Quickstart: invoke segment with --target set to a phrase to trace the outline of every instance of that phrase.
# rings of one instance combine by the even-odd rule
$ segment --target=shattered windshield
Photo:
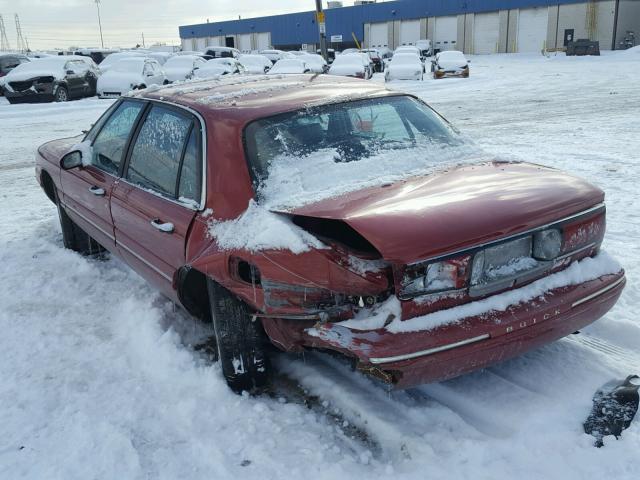
[[[429,107],[409,96],[388,97],[320,106],[267,118],[252,122],[245,130],[246,149],[249,165],[255,184],[259,185],[269,177],[271,171],[278,163],[297,159],[298,168],[304,170],[306,163],[310,169],[320,153],[325,160],[329,156],[334,164],[357,162],[386,153],[402,157],[404,150],[436,145],[440,147],[459,145],[461,138],[436,114]]]

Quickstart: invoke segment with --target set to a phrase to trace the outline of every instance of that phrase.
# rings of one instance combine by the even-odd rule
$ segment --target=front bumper
[[[351,329],[337,324],[325,323],[306,330],[305,344],[310,347],[332,349],[357,359],[357,368],[401,388],[405,388],[425,383],[449,379],[519,355],[528,351],[566,336],[592,323],[601,317],[614,305],[621,293],[626,282],[624,270],[616,274],[606,275],[582,284],[550,290],[541,298],[509,307],[506,311],[493,311],[482,315],[464,318],[459,322],[429,330],[405,333],[391,333],[384,329],[364,331]]]
[[[52,102],[55,98],[53,92],[53,88],[52,84],[43,84],[40,86],[21,91],[13,91],[6,87],[4,89],[4,94],[6,98],[11,100],[14,103],[41,103]]]

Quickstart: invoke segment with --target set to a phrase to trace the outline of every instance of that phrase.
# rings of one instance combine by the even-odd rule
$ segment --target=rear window
[[[246,152],[249,165],[255,183],[259,184],[267,178],[272,167],[280,163],[297,159],[298,165],[304,170],[306,162],[312,162],[315,154],[332,158],[334,163],[356,162],[386,152],[397,151],[400,156],[404,150],[427,144],[449,145],[461,143],[458,136],[442,119],[423,103],[407,96],[394,96],[321,106],[258,120],[248,125],[245,131]]]

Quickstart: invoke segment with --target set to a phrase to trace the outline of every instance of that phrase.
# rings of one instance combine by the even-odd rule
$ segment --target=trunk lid
[[[375,246],[385,260],[398,263],[412,263],[498,239],[550,223],[603,202],[605,193],[585,181],[554,169],[533,164],[494,162],[483,164],[459,167],[451,170],[382,186],[365,189],[300,207],[286,212],[295,215],[344,221]]]

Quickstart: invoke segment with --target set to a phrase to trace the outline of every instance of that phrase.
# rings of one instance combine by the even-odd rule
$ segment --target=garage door
[[[206,37],[201,37],[203,38],[198,38],[196,39],[196,43],[195,50],[198,51],[203,52],[205,49],[207,45],[206,44]]]
[[[388,47],[388,22],[382,23],[372,23],[370,26],[370,39],[369,43],[371,48],[378,47]]]
[[[256,37],[257,49],[259,50],[263,50],[271,48],[270,32],[263,32],[257,34]]]
[[[442,51],[447,50],[456,50],[457,28],[457,16],[444,16],[435,18],[435,33],[433,36],[435,44],[435,48]]]
[[[222,46],[223,44],[223,37],[217,36],[215,37],[209,37],[208,39],[207,46]]]
[[[548,15],[548,7],[539,7],[541,8],[521,9],[519,12],[518,19],[517,52],[539,52],[543,49],[547,31]]]
[[[399,38],[400,42],[400,45],[414,45],[416,41],[420,39],[420,20],[411,20],[409,21],[402,21],[400,24],[400,34]]]
[[[252,50],[251,43],[251,34],[239,34],[241,35],[237,35],[237,40],[238,42],[237,47],[241,52],[248,53]]]
[[[499,38],[499,16],[497,12],[489,13],[475,14],[473,32],[473,52],[476,54],[487,54],[496,53],[497,49],[497,45]]]

